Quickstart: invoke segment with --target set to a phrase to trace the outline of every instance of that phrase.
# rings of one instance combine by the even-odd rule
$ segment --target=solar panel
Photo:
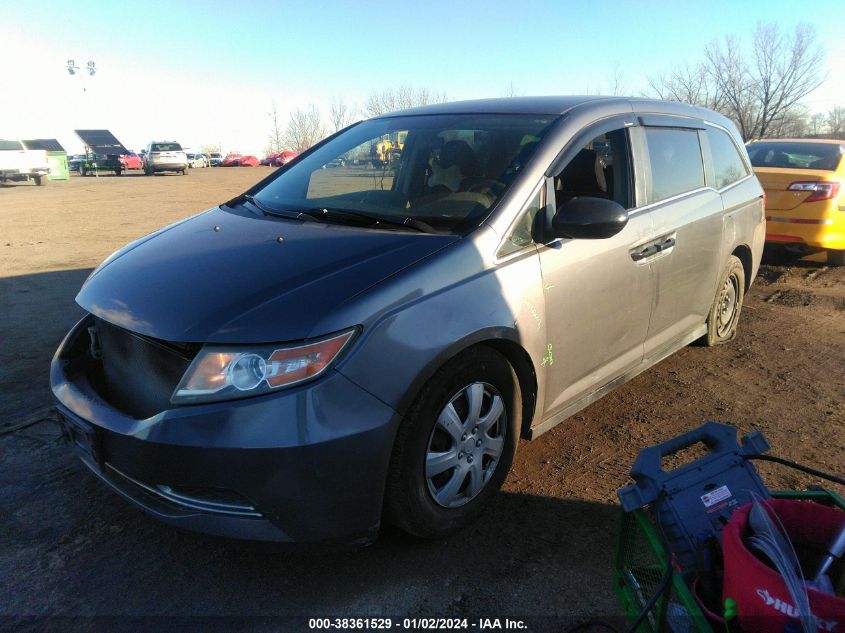
[[[21,141],[26,149],[31,150],[43,150],[51,152],[64,152],[66,151],[56,139],[32,139]]]
[[[93,150],[99,150],[107,154],[127,154],[128,150],[108,130],[75,130],[75,132],[84,143]]]

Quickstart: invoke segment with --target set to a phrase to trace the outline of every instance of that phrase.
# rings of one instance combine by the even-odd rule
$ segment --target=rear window
[[[177,143],[156,143],[152,145],[151,151],[157,152],[176,151],[182,151],[181,146]]]
[[[651,185],[647,201],[651,203],[703,187],[705,183],[704,171],[698,134],[696,130],[648,127],[645,131],[651,169]]]
[[[828,143],[769,141],[751,143],[747,148],[753,167],[771,167],[796,169],[835,170],[838,166],[845,149],[845,145]]]
[[[737,182],[749,174],[747,168],[741,156],[737,147],[728,134],[721,129],[707,127],[706,135],[710,150],[713,181],[713,185],[717,190]]]

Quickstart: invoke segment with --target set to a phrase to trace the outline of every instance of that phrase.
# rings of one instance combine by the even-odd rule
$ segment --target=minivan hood
[[[248,343],[294,341],[326,333],[311,330],[328,311],[390,276],[458,240],[456,236],[364,229],[355,227],[254,216],[246,210],[215,208],[132,244],[99,267],[77,295],[76,302],[89,312],[120,327],[152,337],[177,342]]]

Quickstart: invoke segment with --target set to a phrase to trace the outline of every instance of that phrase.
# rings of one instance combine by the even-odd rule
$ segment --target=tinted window
[[[748,175],[747,168],[736,146],[726,132],[715,128],[707,128],[706,133],[710,149],[714,181],[713,185],[717,190],[734,183]]]
[[[835,170],[838,165],[845,150],[845,145],[825,143],[775,141],[752,142],[747,148],[752,165],[756,167],[771,167],[797,169]]]
[[[157,152],[172,151],[180,151],[182,150],[181,146],[177,143],[156,143],[151,146],[151,151]]]
[[[628,138],[626,129],[619,129],[597,136],[583,146],[554,179],[556,203],[557,208],[575,196],[588,196],[614,200],[628,210],[633,206],[632,184]]]
[[[704,186],[704,172],[697,130],[658,128],[646,128],[645,132],[651,168],[651,186],[649,192],[649,202],[656,202]]]
[[[0,140],[0,151],[18,151],[24,149],[19,141]]]

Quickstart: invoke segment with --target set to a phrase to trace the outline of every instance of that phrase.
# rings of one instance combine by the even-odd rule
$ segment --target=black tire
[[[85,177],[87,174],[87,168],[84,166],[80,166],[78,172],[80,176]]]
[[[845,266],[845,250],[836,250],[829,249],[827,252],[827,262],[829,266]]]
[[[733,340],[736,336],[738,324],[744,299],[745,287],[745,273],[742,262],[734,255],[730,256],[717,285],[717,291],[707,319],[707,334],[700,340],[707,346],[713,346]]]
[[[46,185],[46,176],[35,175],[34,179],[36,186],[41,186]]]
[[[508,361],[498,352],[483,346],[478,346],[460,354],[436,372],[422,390],[398,429],[390,464],[385,494],[386,519],[409,534],[424,538],[439,538],[461,529],[475,520],[502,484],[510,469],[517,445],[522,418],[522,401],[517,377]],[[457,507],[445,507],[436,501],[425,472],[426,457],[434,439],[438,416],[465,388],[476,383],[485,383],[485,394],[481,411],[488,411],[492,402],[487,391],[488,387],[501,397],[505,412],[489,428],[503,439],[502,451],[478,493]],[[469,494],[470,476],[455,468],[442,474],[449,479],[467,477],[461,489],[465,495]],[[485,460],[489,469],[493,458],[480,455],[484,448],[474,453],[483,473]],[[473,458],[462,452],[464,467],[468,468]],[[470,430],[464,433],[471,445],[475,435],[468,437]],[[455,439],[455,451],[463,444]],[[455,410],[460,407],[456,399]]]
[[[181,175],[185,176],[186,174],[187,176],[187,170],[183,169],[182,171],[181,169]]]

